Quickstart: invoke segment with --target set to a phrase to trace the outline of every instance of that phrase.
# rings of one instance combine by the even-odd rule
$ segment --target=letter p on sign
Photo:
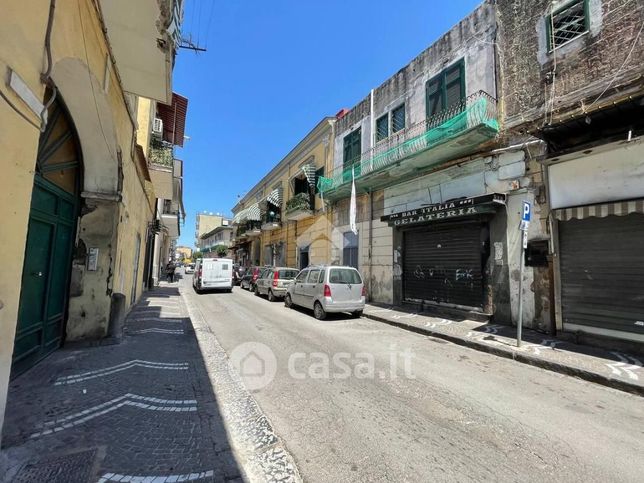
[[[523,202],[522,221],[526,222],[530,222],[531,218],[531,206],[530,202],[524,201]]]

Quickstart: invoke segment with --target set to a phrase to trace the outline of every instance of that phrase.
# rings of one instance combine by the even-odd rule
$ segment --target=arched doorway
[[[12,372],[14,376],[27,369],[59,347],[62,343],[69,295],[69,283],[72,254],[75,238],[78,213],[81,170],[82,166],[80,144],[72,121],[62,101],[58,98],[49,109],[46,129],[40,136],[36,164],[21,285],[21,291],[13,358]],[[47,92],[45,98],[49,100],[51,93]]]

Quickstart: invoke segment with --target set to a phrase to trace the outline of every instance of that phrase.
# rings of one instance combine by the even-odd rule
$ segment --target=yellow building
[[[106,336],[113,304],[132,305],[143,289],[149,240],[154,217],[154,189],[146,161],[152,118],[136,120],[150,102],[171,103],[171,76],[182,6],[180,1],[79,0],[67,1],[24,0],[20,2],[4,2],[0,19],[0,69],[3,81],[0,87],[0,150],[3,156],[3,176],[0,182],[0,245],[3,249],[4,268],[0,277],[0,430],[3,418],[9,377],[27,369],[66,341]]]
[[[233,248],[237,261],[245,265],[263,265],[305,267],[310,264],[327,262],[330,254],[328,214],[316,188],[317,179],[333,164],[331,158],[335,118],[327,117],[322,120],[265,176],[233,207],[235,232]]]

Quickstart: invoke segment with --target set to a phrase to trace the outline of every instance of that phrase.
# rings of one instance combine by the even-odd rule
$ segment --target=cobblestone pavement
[[[10,387],[3,439],[3,457],[10,465],[4,481],[36,482],[109,481],[240,481],[244,475],[231,446],[217,396],[213,390],[194,329],[176,284],[164,284],[161,288],[148,293],[128,315],[123,343],[115,345],[76,349],[62,349],[14,380]]]
[[[442,318],[388,306],[366,305],[364,313],[366,317],[426,334],[444,338],[463,345],[560,372],[637,394],[644,395],[644,357],[626,353],[616,350],[609,350],[576,344],[528,329],[524,329],[522,347],[516,347],[516,328],[507,326],[469,320],[457,320]]]

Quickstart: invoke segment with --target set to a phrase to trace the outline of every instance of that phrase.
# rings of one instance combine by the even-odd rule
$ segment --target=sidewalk
[[[516,328],[512,327],[468,320],[457,321],[403,310],[399,307],[390,307],[367,304],[363,315],[368,318],[402,328],[453,342],[453,343],[575,377],[624,391],[644,396],[644,374],[642,358],[620,352],[579,345],[524,328],[521,348],[516,347]]]
[[[86,348],[63,348],[14,380],[10,386],[0,462],[0,481],[25,482],[92,482],[123,481],[131,482],[220,481],[242,481],[243,473],[233,453],[222,413],[220,395],[216,395],[209,378],[207,362],[200,348],[185,304],[176,284],[162,283],[162,287],[147,293],[128,315],[123,343],[114,345]]]

